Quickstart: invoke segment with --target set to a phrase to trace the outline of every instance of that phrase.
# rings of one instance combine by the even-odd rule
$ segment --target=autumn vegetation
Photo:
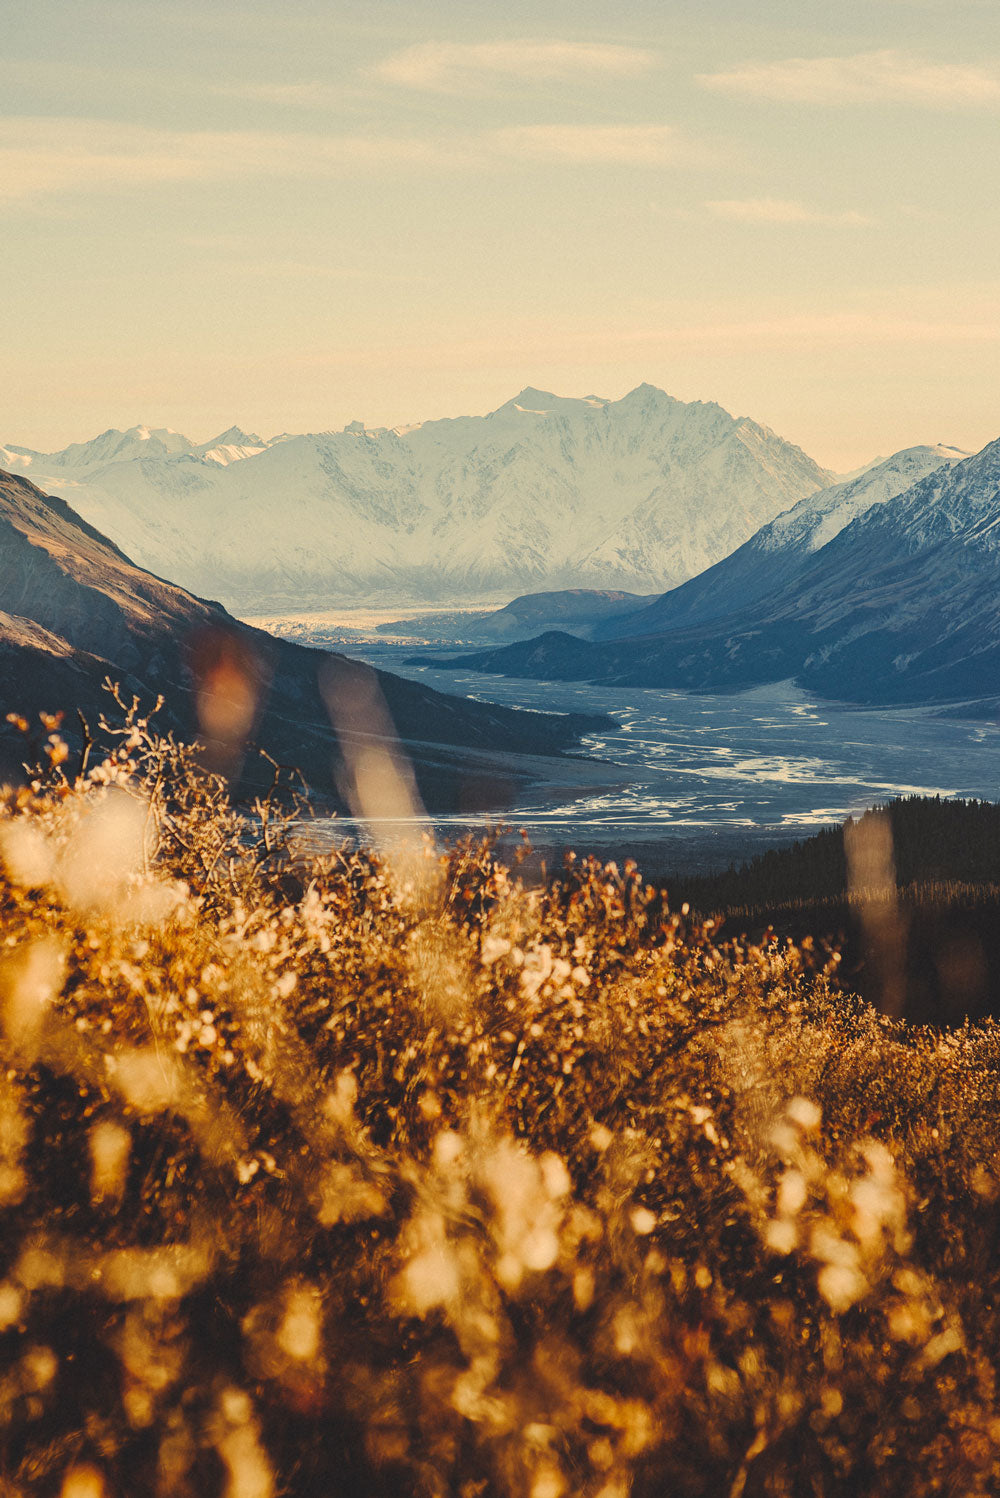
[[[720,939],[714,922],[677,909],[635,869],[572,858],[544,888],[526,889],[485,840],[437,849],[308,851],[297,806],[281,792],[238,808],[196,755],[125,710],[87,766],[72,766],[52,721],[45,767],[0,810],[0,1493],[9,1498],[599,1498],[989,1495],[1000,1491],[999,1029],[992,1022],[941,1029],[890,1018],[843,990],[835,954],[805,941]]]

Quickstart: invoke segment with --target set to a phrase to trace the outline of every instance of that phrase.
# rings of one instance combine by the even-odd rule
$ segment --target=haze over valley
[[[115,708],[103,687],[105,681],[117,682],[126,704],[133,695],[147,715],[163,700],[156,722],[159,731],[206,739],[210,765],[246,797],[270,787],[278,764],[306,781],[329,811],[352,804],[351,777],[366,753],[389,767],[401,739],[400,783],[414,779],[425,804],[443,809],[504,805],[523,784],[547,777],[550,757],[560,758],[596,720],[517,712],[438,694],[394,676],[375,673],[339,654],[314,650],[243,625],[218,606],[142,570],[60,499],[46,496],[25,478],[0,473],[0,646],[4,715],[0,720],[0,775],[16,775],[24,758],[40,753],[40,737],[24,742],[23,731],[43,713],[61,715],[60,728],[73,753],[73,768],[86,761],[88,734],[100,741],[99,720]]]

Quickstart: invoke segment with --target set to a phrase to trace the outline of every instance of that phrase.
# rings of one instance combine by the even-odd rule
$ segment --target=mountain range
[[[373,430],[354,422],[340,432],[264,439],[234,427],[200,446],[167,428],[113,431],[50,455],[10,445],[0,458],[22,471],[1,481],[3,649],[9,662],[43,658],[51,678],[103,673],[109,662],[148,688],[190,703],[191,663],[178,641],[194,632],[241,630],[224,608],[155,575],[200,579],[200,592],[233,600],[250,614],[350,598],[385,601],[512,594],[526,577],[538,584],[493,614],[458,626],[480,640],[519,642],[461,657],[461,666],[516,675],[709,690],[791,678],[822,694],[865,703],[959,702],[1000,697],[1000,610],[997,603],[1000,441],[973,456],[943,445],[916,446],[874,461],[839,481],[773,433],[712,403],[683,403],[646,384],[617,401],[560,398],[529,388],[490,415]],[[240,639],[261,663],[262,731],[287,760],[304,733],[311,775],[330,781],[330,727],[315,660],[298,645],[244,629]],[[559,750],[575,728],[508,718],[486,705],[420,697],[416,685],[389,678],[383,692],[407,740],[508,753]],[[53,476],[87,516],[32,486],[28,474]],[[17,678],[24,693],[46,676],[39,666]]]
[[[980,702],[1000,694],[1000,438],[975,455],[963,458],[952,448],[909,449],[850,482],[804,500],[717,566],[644,608],[591,621],[588,640],[554,629],[525,642],[460,658],[463,667],[545,679],[582,679],[628,685],[730,690],[787,678],[828,697],[867,703]]]
[[[26,746],[7,713],[33,718],[40,712],[66,711],[64,732],[75,749],[82,738],[75,711],[82,711],[96,734],[100,713],[114,711],[101,683],[109,676],[148,707],[162,694],[166,702],[157,723],[190,739],[200,731],[214,750],[261,747],[275,760],[300,769],[308,782],[334,805],[343,805],[345,747],[384,747],[393,727],[403,742],[429,810],[503,805],[506,792],[539,777],[538,763],[523,756],[557,756],[602,719],[524,712],[453,697],[333,654],[275,638],[241,624],[216,603],[207,602],[142,569],[62,500],[45,494],[21,475],[0,474],[0,772],[15,774]],[[249,752],[243,761],[241,788],[250,792],[270,782],[271,771]],[[219,717],[234,729],[224,745]],[[220,768],[240,770],[227,760]]]
[[[828,487],[835,478],[797,448],[754,421],[731,416],[717,404],[678,401],[649,384],[618,400],[561,398],[529,387],[487,416],[428,421],[409,427],[368,429],[357,421],[336,432],[263,439],[234,428],[199,446],[176,432],[139,426],[46,454],[13,444],[0,448],[0,465],[62,497],[143,567],[243,612],[326,605],[339,600],[497,600],[530,590],[588,587],[656,596],[724,558],[796,501]]]

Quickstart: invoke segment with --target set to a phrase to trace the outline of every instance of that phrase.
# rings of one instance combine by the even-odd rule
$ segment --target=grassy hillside
[[[948,1034],[900,1025],[833,991],[808,947],[718,944],[713,925],[680,918],[636,873],[577,859],[550,888],[527,893],[484,844],[308,862],[297,850],[294,823],[269,802],[239,815],[185,749],[124,722],[115,755],[70,784],[54,728],[47,773],[5,801],[0,819],[0,1002],[5,1066],[0,1087],[0,1489],[5,1495],[445,1498],[994,1494],[1000,1487],[998,1256],[1000,1033],[993,1024]]]

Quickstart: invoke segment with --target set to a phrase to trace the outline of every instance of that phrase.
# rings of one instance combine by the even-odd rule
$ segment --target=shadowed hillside
[[[418,786],[428,806],[449,809],[501,804],[537,771],[516,756],[560,754],[596,719],[523,712],[449,696],[332,654],[277,639],[236,622],[225,610],[137,567],[61,500],[46,496],[25,479],[0,473],[0,773],[15,774],[23,757],[20,739],[3,715],[64,711],[63,730],[75,755],[82,746],[77,710],[84,712],[94,733],[108,701],[102,685],[108,676],[149,705],[165,697],[161,723],[190,738],[201,731],[216,766],[237,777],[248,794],[270,783],[273,771],[253,753],[258,747],[284,765],[297,767],[315,790],[343,806],[344,734],[351,745],[391,743],[396,734],[405,742]]]

